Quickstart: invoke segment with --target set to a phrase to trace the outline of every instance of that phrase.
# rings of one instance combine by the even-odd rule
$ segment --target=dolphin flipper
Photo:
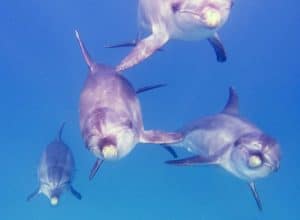
[[[174,149],[173,147],[166,145],[162,145],[163,148],[170,153],[173,157],[174,158],[178,158],[178,154],[177,153]]]
[[[143,131],[142,135],[141,133],[140,142],[142,143],[146,143],[163,144],[169,144],[181,142],[183,139],[183,134],[182,134],[178,132],[164,132],[156,130],[150,130],[146,131]]]
[[[139,63],[144,60],[150,56],[157,50],[163,46],[169,39],[169,37],[167,33],[161,32],[160,33],[154,34],[154,33],[146,38],[142,40],[140,40],[130,53],[126,56],[116,68],[116,71],[119,72],[123,71]]]
[[[218,35],[219,34],[215,34],[215,35],[209,38],[208,39],[209,42],[213,48],[215,52],[217,57],[217,61],[220,62],[225,62],[227,59],[226,52],[224,47]]]
[[[259,210],[261,211],[263,210],[262,206],[262,202],[261,201],[258,193],[256,189],[256,186],[254,182],[250,182],[249,185],[249,186],[254,197]]]
[[[148,91],[159,88],[167,86],[167,84],[159,84],[155,85],[142,87],[136,90],[136,94],[138,94]]]
[[[98,158],[94,164],[89,176],[89,180],[92,180],[96,174],[103,162],[103,160],[99,159]]]
[[[127,42],[117,44],[107,45],[106,44],[105,48],[113,48],[128,47],[135,47],[138,43],[139,42],[136,38],[136,40],[134,40]]]
[[[73,188],[74,187],[70,185],[70,191],[74,197],[75,197],[79,200],[83,199],[82,198],[81,194],[76,190]]]
[[[199,156],[195,156],[182,159],[176,160],[170,160],[165,162],[168,164],[169,164],[181,166],[187,166],[200,164],[205,165],[213,165],[217,164],[216,158],[204,157],[197,155]]]
[[[38,188],[28,196],[26,200],[29,202],[30,201],[40,193],[40,188]]]
[[[106,48],[111,48],[109,49],[115,48],[130,47],[134,47],[138,44],[139,40],[133,40],[131,41],[125,42],[117,44],[113,44],[104,46]],[[158,48],[160,49],[156,49],[161,52],[162,51],[164,50],[162,48]]]

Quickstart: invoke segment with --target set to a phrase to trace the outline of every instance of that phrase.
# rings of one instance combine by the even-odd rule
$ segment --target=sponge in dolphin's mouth
[[[113,159],[117,157],[117,152],[118,154],[117,150],[114,145],[108,145],[106,146],[102,149],[103,158],[104,157],[106,159]]]
[[[56,206],[57,205],[59,201],[57,197],[53,197],[50,199],[51,205]]]
[[[208,7],[204,8],[204,9],[202,13],[202,16],[204,20],[204,22],[207,26],[211,27],[215,27],[219,25],[221,21],[221,15],[219,11],[215,9]]]
[[[250,157],[248,163],[251,168],[256,168],[261,166],[262,165],[262,161],[260,157],[255,155],[254,155]]]

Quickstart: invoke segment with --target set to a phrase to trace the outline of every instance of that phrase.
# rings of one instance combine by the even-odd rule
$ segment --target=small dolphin
[[[257,203],[259,209],[262,210],[262,204],[256,189],[254,180],[268,176],[273,172],[278,170],[280,161],[280,155],[279,144],[271,137],[267,135],[250,122],[240,117],[238,107],[238,96],[234,90],[230,87],[230,93],[228,101],[224,109],[221,113],[211,116],[204,117],[186,126],[182,131],[185,136],[184,141],[176,145],[184,147],[189,151],[198,155],[192,157],[179,160],[167,161],[168,164],[183,165],[206,164],[218,165],[237,177],[248,182]]]
[[[76,30],[76,36],[85,60],[89,68],[88,76],[81,93],[80,102],[80,125],[81,133],[87,148],[97,157],[97,159],[91,171],[89,178],[92,179],[104,160],[117,160],[122,158],[131,152],[137,143],[153,143],[157,144],[166,143],[174,143],[182,141],[183,137],[181,133],[170,133],[154,130],[145,131],[144,129],[140,105],[137,97],[137,93],[143,92],[156,87],[147,87],[135,91],[129,81],[115,71],[115,69],[95,62],[91,59],[83,43],[80,38],[79,34]]]
[[[76,198],[80,200],[82,198],[80,193],[75,190],[72,185],[73,178],[75,170],[75,164],[73,156],[71,151],[67,145],[63,142],[62,137],[62,132],[64,127],[64,123],[59,130],[58,137],[48,145],[42,155],[38,171],[39,186],[33,193],[28,196],[27,201],[29,201],[38,194],[42,193],[47,196],[50,201],[51,205],[56,206],[58,203],[61,195],[65,190],[69,190]]]
[[[117,45],[107,46],[112,47],[135,46],[133,50],[126,56],[116,68],[117,72],[122,71],[139,63],[149,57],[157,50],[158,50],[171,39],[189,40],[198,40],[207,39],[214,49],[216,53],[218,62],[224,62],[226,59],[225,51],[217,32],[224,24],[228,18],[233,4],[232,0],[139,0],[138,11],[138,17],[139,29],[149,31],[151,35],[141,40],[139,39],[140,32],[136,41]]]

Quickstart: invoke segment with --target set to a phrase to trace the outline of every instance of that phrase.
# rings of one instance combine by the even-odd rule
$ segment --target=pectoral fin
[[[256,186],[254,182],[250,182],[249,185],[250,188],[254,198],[255,198],[255,200],[259,210],[261,211],[263,210],[262,206],[262,202],[261,201],[258,193],[256,189]]]
[[[209,42],[213,48],[216,54],[217,60],[219,62],[225,62],[227,59],[226,53],[223,45],[218,35],[219,34],[215,34],[215,35],[209,38],[208,39]]]
[[[140,142],[145,143],[164,144],[169,144],[181,142],[183,139],[183,134],[182,134],[178,132],[164,132],[156,130],[147,130],[149,131],[145,131],[141,134],[140,141]]]
[[[96,174],[103,162],[103,160],[99,159],[98,158],[94,164],[89,176],[89,180],[92,180]]]
[[[168,34],[163,32],[158,32],[160,33],[153,34],[148,37],[144,39],[140,40],[130,53],[126,56],[116,68],[116,71],[119,72],[123,71],[139,63],[147,58],[152,55],[155,51],[159,49],[167,42],[169,38]]]
[[[158,85],[147,86],[140,88],[136,90],[136,94],[138,94],[152,90],[163,87],[167,86],[167,84],[156,84]]]
[[[170,160],[165,162],[168,164],[182,166],[187,166],[200,164],[203,165],[216,165],[217,163],[216,159],[214,158],[198,156],[192,156],[194,157],[190,157],[178,160]]]
[[[82,198],[81,194],[71,186],[70,187],[70,191],[74,197],[75,197],[79,200],[83,199]]]
[[[178,158],[178,154],[177,153],[174,149],[173,147],[166,145],[162,145],[163,148],[170,153],[173,157],[174,158]]]
[[[30,201],[40,193],[40,188],[38,188],[28,196],[26,200],[29,202]]]
[[[106,45],[105,48],[113,48],[128,47],[134,47],[138,44],[138,40],[136,40],[138,39],[127,42],[120,43],[118,44]]]

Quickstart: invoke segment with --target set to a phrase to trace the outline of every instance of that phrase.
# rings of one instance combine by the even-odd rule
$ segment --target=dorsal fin
[[[62,139],[62,134],[65,124],[65,122],[63,122],[59,130],[58,135],[57,137],[60,142]]]
[[[75,34],[77,39],[83,56],[92,74],[94,72],[93,70],[95,69],[96,65],[96,63],[92,60],[90,55],[89,54],[89,53],[80,37],[79,33],[76,29],[75,32]]]
[[[229,89],[229,96],[226,104],[222,112],[222,113],[226,114],[237,115],[239,114],[239,103],[238,96],[235,90],[231,87]]]

